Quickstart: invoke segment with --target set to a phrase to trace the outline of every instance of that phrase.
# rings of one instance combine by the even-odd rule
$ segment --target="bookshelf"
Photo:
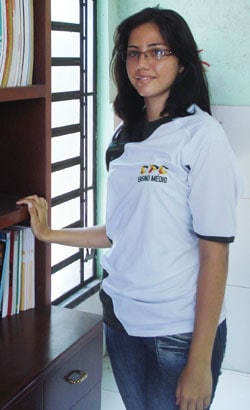
[[[2,175],[0,179],[0,228],[24,222],[28,219],[27,209],[15,205],[16,200],[24,195],[36,193],[47,198],[48,202],[50,197],[50,141],[51,125],[50,118],[51,114],[50,57],[50,1],[33,0],[34,14],[34,54],[33,85],[29,86],[0,88],[0,151]],[[50,305],[50,251],[47,245],[37,242],[36,247],[36,308],[42,308]]]
[[[86,408],[90,410],[100,410],[101,396],[102,340],[102,321],[100,316],[51,306],[50,246],[36,240],[35,249],[35,294],[36,304],[35,308],[0,320],[0,361],[1,365],[0,386],[0,409],[50,410],[58,408],[62,410]],[[34,8],[34,55],[33,86],[0,88],[0,149],[1,167],[0,190],[0,230],[11,225],[29,223],[27,207],[16,207],[16,200],[26,195],[35,194],[46,198],[50,208],[50,170],[51,104],[50,9],[50,0],[33,0]],[[79,385],[67,382],[67,374],[76,377],[76,368],[86,372],[86,380]]]

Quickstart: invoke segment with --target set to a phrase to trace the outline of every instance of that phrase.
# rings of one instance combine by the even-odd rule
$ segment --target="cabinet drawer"
[[[63,410],[67,410],[74,407],[74,405],[80,401],[83,396],[87,395],[88,392],[93,389],[95,385],[99,384],[101,379],[102,365],[102,356],[103,352],[102,343],[102,334],[96,337],[60,366],[55,368],[45,379],[44,388],[44,402],[46,410],[54,410],[58,409]],[[73,371],[81,371],[87,376],[83,381],[73,384],[66,380],[68,379],[66,378],[75,379],[81,377]]]
[[[100,383],[97,385],[82,398],[72,409],[73,410],[100,410],[101,408],[101,380]]]

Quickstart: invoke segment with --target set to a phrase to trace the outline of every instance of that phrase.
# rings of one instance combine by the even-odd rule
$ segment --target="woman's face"
[[[154,109],[160,110],[159,115],[162,110],[168,97],[170,89],[176,77],[183,69],[180,65],[177,57],[169,53],[169,47],[161,34],[157,25],[153,23],[145,23],[132,30],[128,39],[126,66],[128,76],[131,83],[140,95],[144,97],[146,108]],[[149,53],[143,53],[147,51]]]

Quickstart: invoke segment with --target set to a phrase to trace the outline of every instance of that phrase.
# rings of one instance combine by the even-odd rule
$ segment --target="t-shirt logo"
[[[141,166],[140,171],[140,176],[138,176],[138,182],[142,182],[146,181],[147,182],[151,181],[152,182],[156,182],[167,183],[167,178],[166,174],[167,174],[168,167],[164,165],[160,165],[153,164],[149,165],[145,165]]]

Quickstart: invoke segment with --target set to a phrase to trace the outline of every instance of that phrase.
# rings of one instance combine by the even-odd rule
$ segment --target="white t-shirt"
[[[103,282],[103,289],[112,299],[116,316],[130,335],[143,336],[162,336],[193,331],[197,279],[199,267],[198,237],[232,243],[235,233],[235,210],[240,188],[240,178],[235,158],[223,129],[217,121],[194,105],[194,115],[176,119],[160,126],[144,141],[127,143],[122,155],[109,164],[107,214],[106,218],[107,234],[113,243],[112,247],[102,258],[101,263],[109,275]],[[224,319],[225,313],[223,308],[220,320]]]

